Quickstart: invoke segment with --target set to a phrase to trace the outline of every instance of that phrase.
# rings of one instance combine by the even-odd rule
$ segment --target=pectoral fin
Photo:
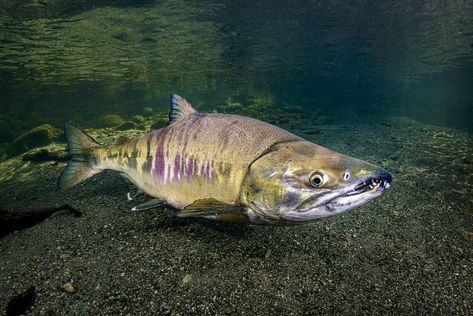
[[[200,217],[212,220],[226,222],[245,223],[249,222],[248,218],[246,214],[246,209],[239,205],[234,205],[221,202],[211,198],[206,199],[202,199],[194,201],[193,203],[187,206],[176,215],[183,218],[192,217]]]
[[[166,205],[166,203],[164,200],[158,199],[153,199],[146,202],[136,206],[131,209],[133,211],[140,211],[155,208],[160,207]]]

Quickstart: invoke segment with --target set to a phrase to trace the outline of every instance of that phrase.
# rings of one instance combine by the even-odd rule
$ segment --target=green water
[[[65,121],[75,121],[84,126],[91,125],[91,117],[109,113],[119,114],[126,117],[146,113],[143,109],[149,107],[156,111],[167,111],[169,93],[178,92],[203,109],[212,110],[231,99],[245,106],[255,97],[271,98],[271,107],[327,115],[335,122],[368,119],[393,113],[407,115],[424,121],[471,130],[473,93],[471,88],[473,80],[473,4],[468,1],[429,2],[393,1],[380,3],[371,1],[124,1],[102,1],[98,4],[90,1],[36,0],[26,2],[3,1],[0,7],[0,101],[2,113],[22,125],[14,134],[40,123],[60,125]]]

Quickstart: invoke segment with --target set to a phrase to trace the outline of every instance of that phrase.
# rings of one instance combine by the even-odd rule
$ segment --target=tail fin
[[[88,178],[100,172],[101,170],[95,167],[93,159],[93,151],[96,149],[101,147],[101,145],[88,135],[79,129],[66,123],[64,126],[65,136],[68,146],[70,158],[66,168],[62,173],[58,181],[58,186],[62,189],[71,187],[82,182]]]

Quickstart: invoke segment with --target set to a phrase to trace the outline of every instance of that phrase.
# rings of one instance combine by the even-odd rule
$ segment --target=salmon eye
[[[324,183],[325,182],[324,175],[318,172],[315,172],[310,176],[309,183],[312,187],[321,187]]]

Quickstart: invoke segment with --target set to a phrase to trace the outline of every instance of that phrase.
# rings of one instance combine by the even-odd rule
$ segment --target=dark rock
[[[8,211],[0,209],[0,238],[12,232],[17,230],[21,230],[26,228],[31,227],[39,223],[58,211],[64,210],[68,210],[73,213],[76,217],[80,217],[82,214],[80,211],[66,204],[58,207],[50,207],[31,209],[24,209],[12,211]]]
[[[51,152],[46,149],[39,149],[41,150],[37,150],[24,154],[22,158],[23,161],[41,162],[50,161],[67,161],[69,158],[67,151],[63,150],[62,150]]]
[[[21,153],[37,147],[48,145],[48,144],[61,138],[63,134],[59,130],[48,124],[44,124],[25,133],[18,137],[10,143],[7,149],[7,154],[10,156],[14,156]]]
[[[29,308],[33,305],[36,297],[36,286],[31,286],[30,288],[14,297],[9,301],[6,311],[6,316],[20,315],[24,315]]]

